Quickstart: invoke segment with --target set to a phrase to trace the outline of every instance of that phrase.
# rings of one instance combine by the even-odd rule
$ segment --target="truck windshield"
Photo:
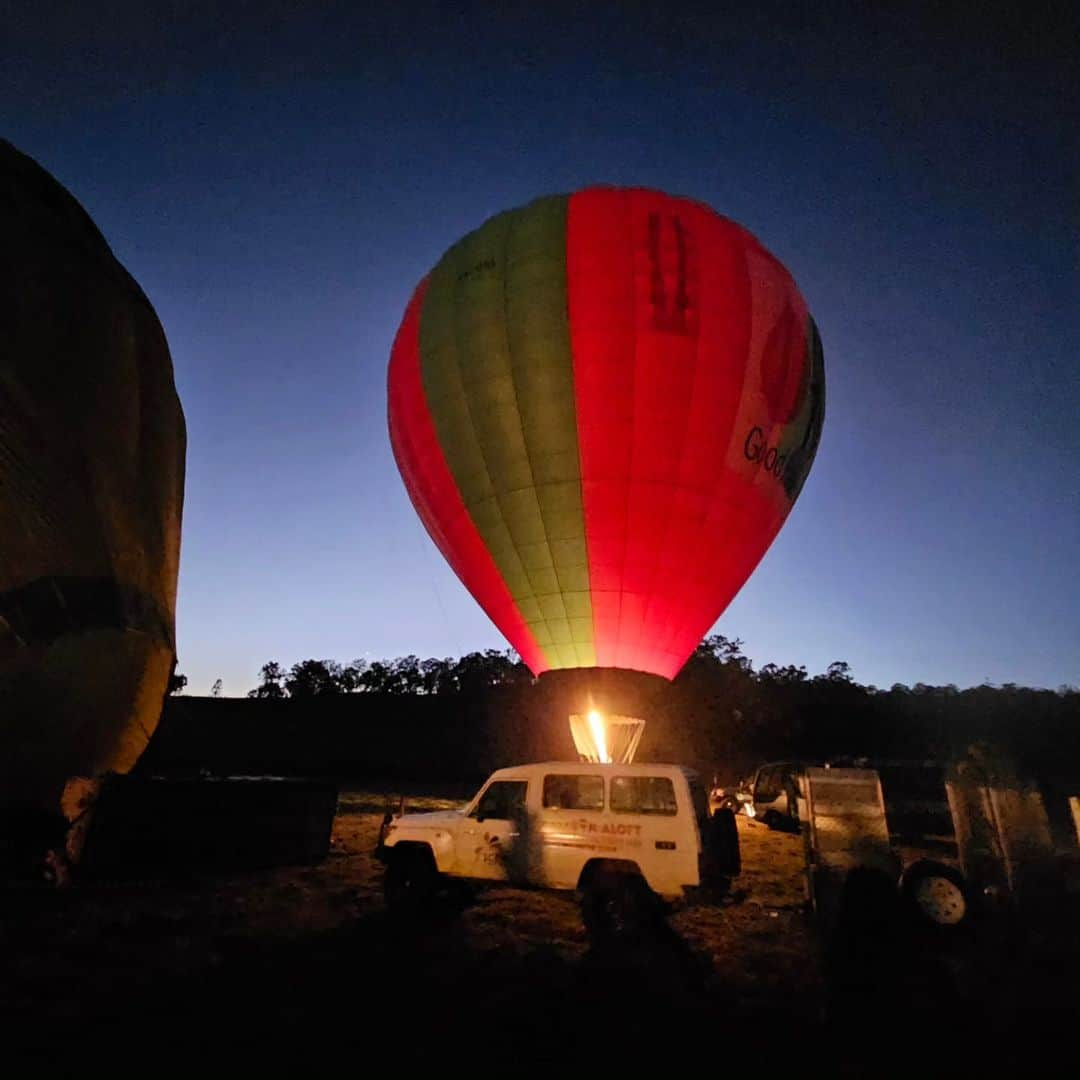
[[[490,784],[481,797],[471,815],[479,819],[515,820],[523,815],[526,803],[527,781],[497,781]]]

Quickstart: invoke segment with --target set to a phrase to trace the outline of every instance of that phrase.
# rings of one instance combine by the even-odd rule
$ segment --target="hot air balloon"
[[[599,187],[547,198],[494,217],[450,248],[414,291],[393,345],[388,376],[388,421],[393,451],[410,498],[428,532],[459,577],[535,674],[566,668],[619,668],[673,677],[755,568],[791,511],[815,456],[824,414],[823,356],[818,333],[792,276],[748,231],[698,202],[649,190]]]
[[[131,770],[156,726],[175,659],[174,622],[185,455],[185,428],[166,340],[154,310],[79,203],[38,164],[0,140],[0,325],[4,332],[0,364],[0,814],[60,813],[61,795],[69,779]]]

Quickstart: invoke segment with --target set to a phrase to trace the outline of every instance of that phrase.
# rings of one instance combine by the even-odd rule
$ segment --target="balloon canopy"
[[[0,139],[0,323],[4,344],[0,357],[0,807],[17,804],[59,812],[61,794],[69,778],[130,770],[155,729],[175,657],[174,622],[185,462],[185,428],[166,340],[156,314],[140,287],[116,259],[80,203],[36,163]]]
[[[452,247],[417,288],[407,308],[391,354],[388,385],[390,438],[399,468],[417,513],[450,565],[535,674],[551,669],[595,666],[634,669],[672,678],[736,594],[776,536],[803,485],[817,449],[824,413],[824,372],[820,337],[791,275],[749,232],[700,203],[644,189],[594,188],[544,199],[494,217]]]

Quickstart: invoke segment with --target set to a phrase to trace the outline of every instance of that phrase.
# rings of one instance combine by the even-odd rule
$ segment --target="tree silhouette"
[[[850,665],[843,661],[834,661],[828,667],[824,677],[827,681],[853,683]]]
[[[342,666],[334,661],[309,659],[294,665],[284,679],[284,687],[291,698],[301,698],[323,696],[342,693]]]
[[[285,673],[277,661],[269,661],[263,665],[260,671],[261,683],[248,693],[248,697],[264,699],[280,699],[285,697],[286,693],[282,684],[285,678]]]
[[[343,693],[355,693],[364,690],[363,677],[369,664],[363,659],[357,659],[342,668],[338,676],[338,682],[339,690]]]

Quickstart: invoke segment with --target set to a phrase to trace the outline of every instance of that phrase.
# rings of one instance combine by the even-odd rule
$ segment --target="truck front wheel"
[[[394,851],[389,855],[384,880],[384,896],[389,909],[406,913],[413,913],[429,907],[434,899],[438,886],[439,874],[430,850],[422,846],[417,846]]]

